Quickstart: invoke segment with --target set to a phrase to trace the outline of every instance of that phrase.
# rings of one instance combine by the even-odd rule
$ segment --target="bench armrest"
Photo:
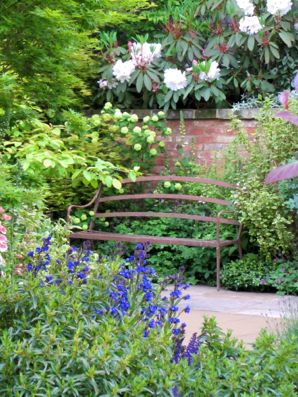
[[[231,213],[235,213],[235,210],[228,210],[224,209],[220,211],[219,211],[217,215],[217,217],[218,219],[222,217],[222,214]],[[220,239],[220,226],[221,224],[218,220],[217,224],[217,228],[216,233],[218,242]],[[239,223],[239,227],[238,231],[237,240],[240,240],[240,236],[241,236],[243,226],[242,225],[240,221]]]
[[[101,195],[102,189],[102,185],[96,192],[96,193],[92,199],[91,201],[84,205],[70,205],[67,209],[67,213],[66,220],[68,224],[70,221],[71,211],[75,208],[83,208],[81,209],[87,208],[93,205],[94,203],[94,208],[96,212],[98,206]]]

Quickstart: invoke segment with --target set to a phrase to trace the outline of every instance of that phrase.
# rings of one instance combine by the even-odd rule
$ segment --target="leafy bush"
[[[296,69],[297,49],[294,45],[296,33],[294,28],[295,18],[295,7],[291,2],[286,11],[280,6],[274,10],[263,0],[252,1],[244,4],[238,1],[222,0],[214,4],[213,0],[196,2],[192,0],[178,1],[158,2],[157,7],[144,13],[147,23],[143,23],[138,36],[128,27],[129,36],[125,36],[129,41],[127,49],[123,44],[123,33],[118,41],[115,31],[101,37],[100,44],[102,49],[101,58],[102,64],[99,94],[94,98],[101,103],[109,99],[126,107],[162,107],[166,109],[180,107],[196,107],[197,103],[208,102],[208,106],[219,106],[239,99],[243,93],[250,95],[271,93],[290,88],[290,80]],[[117,65],[120,61],[122,77],[117,76]],[[169,74],[174,76],[169,85]],[[245,10],[249,4],[253,11]],[[146,27],[149,34],[144,34]],[[149,48],[151,42],[151,56]],[[162,52],[158,46],[162,45]]]
[[[179,367],[172,361],[172,335],[178,335],[184,328],[177,317],[178,305],[179,301],[190,298],[182,292],[187,287],[178,277],[176,285],[168,297],[161,298],[160,293],[166,284],[154,285],[151,281],[153,270],[146,265],[146,252],[141,245],[137,246],[135,257],[130,258],[125,264],[118,259],[98,261],[98,255],[92,253],[86,244],[82,249],[70,248],[56,241],[51,245],[52,238],[45,238],[41,246],[28,253],[29,262],[21,271],[22,279],[11,278],[8,273],[0,281],[0,294],[4,302],[1,306],[0,337],[1,365],[0,386],[1,394],[7,396],[12,392],[16,395],[30,396],[37,393],[52,395],[115,395],[119,394],[136,396],[142,393],[156,393],[169,396]],[[147,377],[149,367],[154,376]],[[165,373],[164,362],[169,364]],[[15,359],[18,365],[11,365]]]
[[[268,284],[275,288],[279,293],[283,294],[298,295],[298,258],[294,257],[293,261],[279,261],[275,270],[270,273],[265,280]]]
[[[194,395],[206,396],[215,395],[269,395],[273,389],[275,395],[294,397],[297,391],[297,345],[293,336],[276,341],[274,337],[263,333],[257,340],[252,350],[247,350],[229,333],[225,336],[217,326],[214,319],[205,320],[201,337],[194,334],[187,345],[183,345],[185,325],[177,326],[177,314],[183,307],[177,305],[183,298],[182,289],[186,287],[178,277],[169,297],[161,299],[160,294],[166,284],[154,284],[152,270],[146,264],[146,253],[143,246],[137,246],[135,256],[124,263],[118,259],[105,259],[98,261],[98,255],[92,253],[86,245],[81,249],[70,248],[56,240],[46,237],[40,246],[28,254],[30,261],[16,277],[8,273],[0,279],[0,294],[2,303],[0,307],[0,391],[4,397],[12,395],[27,397],[41,394],[47,396],[91,396],[114,395],[131,396],[150,395],[171,396]]]
[[[268,284],[266,278],[270,273],[273,268],[274,268],[272,264],[267,263],[264,259],[255,254],[249,253],[244,256],[243,259],[236,260],[224,265],[221,276],[222,285],[230,289],[235,290],[264,290]]]
[[[275,262],[269,262],[265,259],[255,254],[248,253],[242,259],[233,261],[225,264],[222,273],[222,284],[226,287],[233,290],[275,290],[279,293],[283,294],[298,295],[298,263],[296,258],[292,261],[283,259]]]
[[[0,3],[0,20],[1,26],[0,39],[1,63],[6,71],[11,71],[17,74],[18,85],[23,89],[26,96],[47,112],[49,118],[55,117],[64,109],[71,106],[81,106],[83,98],[90,95],[88,79],[92,79],[95,74],[96,70],[93,54],[97,47],[96,33],[105,26],[114,23],[118,25],[125,21],[133,21],[139,18],[136,11],[148,7],[149,3],[145,0],[138,1],[132,0],[125,0],[120,3],[114,2],[99,2],[95,0],[90,0],[82,6],[81,1],[75,0],[71,2],[64,0],[58,2],[50,0],[46,4],[36,0],[32,0],[23,4],[9,0]]]
[[[141,124],[136,114],[123,113],[118,109],[113,109],[111,104],[107,103],[100,115],[96,114],[89,118],[73,111],[64,112],[64,125],[51,125],[36,119],[21,121],[10,130],[6,140],[2,143],[4,152],[3,157],[11,163],[18,161],[29,177],[48,183],[49,191],[46,195],[48,205],[53,209],[65,210],[67,204],[78,202],[89,193],[89,197],[100,183],[119,190],[121,186],[121,179],[124,174],[133,179],[135,178],[139,170],[145,172],[153,166],[156,156],[163,152],[165,144],[163,138],[171,134],[171,130],[166,127],[165,114],[161,112],[151,117],[147,116]]]
[[[264,180],[270,170],[287,161],[298,149],[298,136],[295,127],[275,117],[274,113],[270,107],[271,101],[268,97],[259,113],[257,128],[252,140],[236,119],[232,123],[232,127],[238,132],[238,136],[228,150],[225,164],[224,179],[239,183],[241,188],[234,194],[234,204],[238,212],[239,219],[247,229],[252,243],[258,246],[262,254],[269,258],[281,252],[288,253],[293,249],[294,230],[293,223],[294,219],[292,213],[274,185],[265,185]],[[290,104],[291,109],[295,109],[297,100],[292,100]]]

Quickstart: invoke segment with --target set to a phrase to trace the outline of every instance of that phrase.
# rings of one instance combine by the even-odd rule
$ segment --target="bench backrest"
[[[183,194],[155,193],[143,193],[127,194],[127,193],[108,196],[103,195],[103,189],[101,186],[92,201],[87,204],[94,204],[93,210],[95,214],[95,218],[143,218],[145,217],[186,219],[195,221],[210,222],[217,224],[228,224],[237,226],[241,225],[237,220],[224,218],[221,216],[208,216],[188,214],[173,212],[155,212],[151,211],[143,212],[134,211],[98,212],[98,209],[101,203],[125,201],[129,202],[134,200],[157,199],[187,201],[202,203],[211,203],[226,206],[231,205],[231,202],[227,200],[217,198],[194,195]],[[237,185],[232,184],[221,181],[210,179],[195,177],[185,177],[172,175],[170,176],[145,176],[139,177],[134,181],[125,178],[122,182],[123,185],[144,183],[149,182],[160,182],[164,181],[185,182],[208,184],[235,190],[239,188]],[[92,221],[89,226],[89,230],[94,229],[94,221]]]

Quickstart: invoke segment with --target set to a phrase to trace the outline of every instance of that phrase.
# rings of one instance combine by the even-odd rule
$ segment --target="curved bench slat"
[[[188,182],[214,185],[226,188],[235,189],[239,189],[239,186],[222,181],[207,178],[193,177],[187,177],[172,175],[168,175],[170,176],[145,176],[137,177],[135,181],[133,181],[130,179],[126,178],[122,180],[122,184],[131,184],[141,182],[152,182],[167,181],[184,182]]]
[[[101,198],[99,202],[106,202],[119,201],[130,200],[153,199],[171,199],[191,201],[195,201],[203,203],[206,202],[211,203],[228,206],[231,202],[222,199],[205,197],[203,196],[188,195],[180,194],[174,194],[152,193],[142,193],[140,194],[127,194],[112,196],[106,196]]]
[[[133,217],[140,218],[144,217],[151,218],[171,218],[175,219],[177,218],[182,219],[199,221],[217,223],[235,225],[240,226],[240,222],[232,219],[221,218],[196,215],[177,213],[170,213],[156,212],[150,211],[148,212],[115,212],[95,213],[95,217],[99,218],[126,217]]]

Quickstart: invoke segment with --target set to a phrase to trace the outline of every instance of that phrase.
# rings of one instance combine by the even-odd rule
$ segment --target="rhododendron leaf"
[[[146,73],[145,75],[144,73],[144,84],[148,91],[151,91],[152,89],[152,84],[151,80]]]
[[[143,87],[143,83],[144,79],[143,78],[143,74],[141,73],[139,73],[136,83],[136,86],[137,92],[141,93],[139,92],[141,92]]]
[[[255,40],[253,36],[249,36],[247,43],[248,49],[251,51],[253,51],[255,43]]]
[[[287,46],[290,47],[292,46],[292,42],[295,40],[293,35],[291,33],[282,31],[278,33],[280,37]]]

